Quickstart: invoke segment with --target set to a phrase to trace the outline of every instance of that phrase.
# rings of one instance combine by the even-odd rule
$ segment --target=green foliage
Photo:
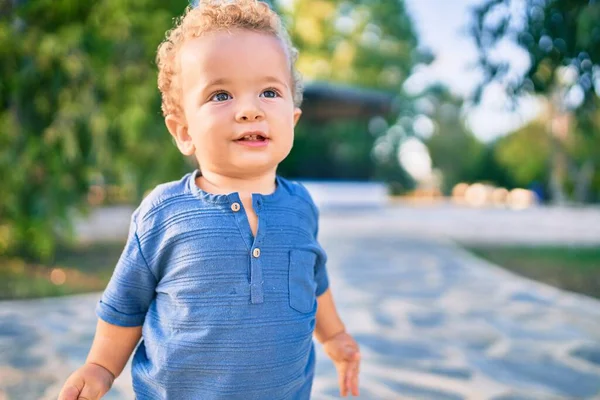
[[[558,287],[562,289],[594,297],[600,299],[600,247],[580,247],[572,246],[566,247],[544,246],[537,247],[533,246],[522,247],[512,246],[472,246],[468,249],[477,255],[520,275]]]
[[[499,140],[494,154],[500,165],[504,166],[510,173],[513,182],[518,186],[527,187],[533,182],[546,182],[548,178],[551,149],[550,139],[544,126],[539,122],[534,122]]]
[[[400,91],[400,87],[420,55],[416,50],[417,41],[411,21],[401,0],[373,1],[355,0],[351,1],[300,0],[293,2],[293,9],[282,8],[282,13],[287,19],[287,25],[293,40],[300,51],[298,65],[301,72],[310,80],[321,80],[346,83],[364,87]]]
[[[165,33],[187,5],[187,1],[131,0],[107,0],[99,2],[84,2],[73,0],[37,0],[2,3],[0,10],[0,173],[3,180],[0,190],[0,253],[26,255],[49,259],[59,239],[69,233],[73,213],[85,211],[90,184],[112,184],[124,186],[138,198],[148,189],[161,182],[174,179],[191,168],[172,144],[160,112],[160,99],[156,84],[155,52]],[[298,8],[285,14],[293,19],[292,34],[302,53],[299,65],[308,78],[322,78],[400,92],[402,82],[414,64],[416,40],[401,0],[376,2],[297,2]],[[298,141],[292,157],[281,172],[304,177],[325,177],[370,178],[376,175],[370,155],[374,137],[367,133],[366,122],[350,121],[316,127],[299,126]],[[335,18],[350,14],[356,24],[350,31],[336,31]],[[332,61],[329,73],[311,74],[312,68],[319,68]],[[324,162],[309,164],[305,161],[316,159]]]
[[[485,153],[485,145],[479,141],[465,125],[460,112],[463,104],[463,100],[454,96],[446,89],[439,86],[431,87],[423,97],[421,101],[427,101],[433,110],[429,112],[429,117],[436,123],[437,129],[425,142],[429,150],[433,166],[441,171],[443,176],[442,191],[447,194],[451,193],[452,188],[459,182],[473,182],[478,179],[477,174]]]
[[[47,257],[53,252],[57,233],[68,231],[70,215],[75,208],[84,209],[89,185],[102,176],[113,182],[136,182],[138,192],[183,167],[163,127],[156,84],[156,69],[153,62],[156,47],[171,23],[171,18],[182,10],[186,3],[163,2],[152,0],[117,0],[97,2],[81,2],[73,0],[47,1],[23,1],[5,11],[0,20],[0,74],[3,78],[0,84],[0,140],[3,150],[0,156],[0,176],[4,177],[0,191],[0,250]]]
[[[334,177],[340,179],[356,179],[367,180],[373,177],[374,167],[370,155],[373,141],[373,137],[369,134],[366,122],[346,121],[336,121],[324,124],[306,121],[296,129],[296,137],[293,151],[281,165],[279,169],[280,173],[287,176],[320,179],[330,179]]]
[[[493,81],[501,83],[514,99],[525,92],[545,97],[556,113],[569,113],[575,117],[567,139],[557,141],[551,149],[553,153],[549,167],[560,180],[559,186],[574,187],[571,197],[580,202],[593,199],[588,193],[592,189],[600,199],[600,157],[595,149],[600,148],[600,29],[600,3],[595,1],[549,0],[527,0],[518,6],[514,0],[489,0],[474,9],[474,19],[471,31],[480,53],[479,61],[484,73],[484,81],[477,94],[477,100],[486,85]],[[522,76],[515,75],[504,60],[497,56],[497,47],[508,39],[528,53],[530,64]],[[520,160],[524,164],[532,164],[547,154],[536,155],[538,148],[532,148],[527,160]],[[514,173],[519,181],[531,175],[542,176],[541,172],[532,173],[535,168],[531,167],[526,174],[522,168]],[[516,155],[504,154],[503,159],[511,158],[513,166]],[[559,197],[560,189],[554,188],[555,196]],[[517,146],[511,146],[512,151],[517,151]],[[537,140],[542,140],[538,131]]]
[[[595,109],[598,111],[589,114],[589,118],[583,118],[576,120],[572,129],[574,133],[569,139],[566,150],[573,167],[578,173],[574,176],[573,182],[574,190],[573,196],[583,201],[600,202],[600,95],[587,107],[591,109]]]
[[[384,90],[401,96],[403,83],[417,61],[425,56],[416,50],[417,39],[410,19],[401,0],[371,1],[351,1],[299,0],[292,3],[291,8],[286,8],[283,2],[279,7],[294,43],[299,50],[298,68],[308,83],[312,81],[328,81],[372,89]],[[290,156],[282,165],[280,170],[283,174],[308,178],[381,179],[390,182],[399,182],[402,187],[409,188],[412,182],[395,157],[380,162],[372,157],[373,146],[381,132],[370,134],[367,121],[357,118],[347,121],[338,121],[315,124],[301,118],[297,131],[294,150]],[[394,141],[392,152],[396,152],[399,142]]]
[[[95,243],[87,245],[78,245],[74,247],[58,247],[52,259],[42,264],[19,258],[0,258],[0,300],[11,299],[20,299],[69,295],[103,290],[111,277],[115,265],[123,249],[124,243],[119,242]]]
[[[585,103],[592,102],[595,96],[594,80],[599,72],[594,70],[600,66],[600,29],[597,24],[600,19],[600,3],[592,1],[550,0],[526,0],[521,7],[513,7],[515,2],[511,0],[490,0],[474,9],[474,22],[472,26],[472,34],[479,48],[483,70],[487,74],[486,81],[504,80],[513,93],[534,92],[546,95],[553,89],[562,78],[556,72],[560,67],[571,66],[577,73],[574,84],[578,85],[585,95]],[[504,39],[512,40],[529,54],[530,64],[524,76],[514,79],[508,79],[509,67],[492,54],[499,43]],[[516,16],[511,11],[515,8],[521,11]]]
[[[496,149],[500,140],[497,140],[486,144],[479,163],[475,170],[470,173],[474,175],[472,182],[487,182],[499,187],[503,187],[508,189],[512,189],[518,186],[514,181],[510,170],[506,166],[501,164],[498,160]]]

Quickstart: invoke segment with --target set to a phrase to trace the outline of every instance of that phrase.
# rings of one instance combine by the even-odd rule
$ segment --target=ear
[[[165,117],[165,123],[170,133],[176,142],[177,146],[181,153],[187,156],[194,154],[195,148],[190,135],[188,133],[187,125],[183,119],[173,114],[170,114]]]
[[[302,111],[300,108],[296,107],[294,109],[294,116],[293,114],[294,122],[294,127],[295,127],[302,113]]]

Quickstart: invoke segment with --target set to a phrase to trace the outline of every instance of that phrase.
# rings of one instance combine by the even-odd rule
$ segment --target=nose
[[[259,99],[249,99],[242,102],[241,103],[236,114],[236,120],[239,122],[244,122],[261,120],[265,118],[264,112],[259,105],[257,101]]]

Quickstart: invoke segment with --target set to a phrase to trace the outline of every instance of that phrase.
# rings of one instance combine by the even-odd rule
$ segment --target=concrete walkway
[[[600,302],[523,279],[472,256],[448,242],[406,234],[402,221],[391,213],[384,219],[381,214],[352,212],[346,215],[325,213],[322,219],[321,240],[330,257],[329,271],[335,298],[345,323],[361,345],[363,355],[361,399],[495,399],[600,399]],[[100,295],[92,294],[65,298],[30,301],[0,302],[0,400],[54,399],[67,376],[84,361],[92,339],[95,326],[94,306]],[[319,349],[313,399],[332,399],[337,397],[337,379],[331,363]],[[115,383],[107,399],[132,399],[129,369]]]

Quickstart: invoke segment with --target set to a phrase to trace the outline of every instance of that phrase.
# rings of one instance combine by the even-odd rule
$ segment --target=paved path
[[[584,297],[560,291],[519,277],[473,257],[447,242],[406,236],[399,219],[359,214],[331,216],[324,214],[320,237],[330,256],[329,270],[335,297],[344,320],[361,345],[364,361],[362,369],[362,399],[492,399],[496,400],[563,399],[600,399],[600,302]],[[0,302],[0,400],[54,399],[61,385],[70,372],[84,361],[92,339],[95,323],[93,311],[98,294],[31,301]],[[333,367],[319,349],[314,399],[336,399],[337,383]],[[132,399],[129,372],[117,380],[107,399]]]

